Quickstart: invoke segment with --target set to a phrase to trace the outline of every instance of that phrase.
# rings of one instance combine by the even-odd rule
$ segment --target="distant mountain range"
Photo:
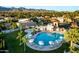
[[[23,10],[28,11],[54,11],[56,10],[51,10],[41,9],[34,9],[30,8],[30,9],[22,7],[17,7],[19,8],[13,7],[6,7],[0,6],[0,11],[11,11],[15,10],[16,12],[16,10],[21,11],[25,11]],[[74,10],[77,11],[79,12],[79,10]],[[56,12],[57,12],[58,11],[56,11]],[[65,11],[64,10],[64,12],[65,12]]]
[[[44,9],[29,9],[22,7],[17,8],[13,7],[4,7],[0,6],[0,11],[6,11],[17,10],[21,11],[24,10],[33,10],[31,11],[36,10],[40,10],[47,11]]]
[[[0,11],[8,11],[12,9],[9,8],[0,6]]]

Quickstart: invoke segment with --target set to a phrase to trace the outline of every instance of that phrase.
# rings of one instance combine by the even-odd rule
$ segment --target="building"
[[[32,27],[36,27],[37,25],[33,22],[28,22],[24,24],[24,27],[27,28]]]
[[[58,27],[58,25],[60,21],[56,18],[52,18],[51,21],[52,22],[54,27]]]
[[[76,16],[73,18],[78,19],[79,19],[79,16]]]
[[[0,23],[4,22],[4,20],[2,19],[0,19]]]
[[[21,26],[19,25],[21,24],[23,28],[35,27],[36,27],[36,23],[33,22],[28,18],[24,19],[19,19],[17,23],[16,22],[17,26]]]
[[[30,19],[26,18],[24,19],[18,19],[18,22],[21,23],[26,23],[30,21]]]
[[[64,18],[62,17],[52,17],[51,20],[53,21],[57,21],[61,23],[65,22],[64,21]]]
[[[77,27],[78,29],[78,24],[76,22],[72,22],[70,27],[73,28],[73,27]]]
[[[60,23],[63,23],[64,22],[64,18],[62,17],[57,17],[57,21],[58,19]]]
[[[11,27],[11,23],[4,23],[4,26],[7,27]]]
[[[53,29],[54,27],[52,23],[51,23],[47,25],[46,28],[48,31],[53,31]]]
[[[25,29],[25,28],[36,27],[37,25],[33,22],[27,22],[23,23],[17,23],[18,28],[20,25]]]
[[[44,31],[50,31],[48,32],[53,31],[54,27],[52,23],[51,23],[45,26],[41,26],[37,27],[39,30]]]

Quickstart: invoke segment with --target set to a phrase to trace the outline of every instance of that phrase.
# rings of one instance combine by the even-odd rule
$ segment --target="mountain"
[[[30,9],[32,8],[28,9],[23,7],[14,8],[16,7],[6,7],[0,6],[0,11],[8,11],[17,10],[21,11],[25,10],[30,11],[38,11],[42,10],[43,11],[47,11],[44,9]]]
[[[0,6],[0,11],[8,11],[12,9],[9,8]]]

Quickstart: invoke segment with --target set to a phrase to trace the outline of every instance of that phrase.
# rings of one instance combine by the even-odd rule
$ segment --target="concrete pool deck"
[[[29,43],[29,42],[25,44],[30,48],[38,51],[49,51],[57,49],[62,46],[62,41],[58,43],[53,42],[55,43],[52,47],[51,45],[45,46],[38,45],[34,43],[35,42]],[[34,40],[36,36],[40,33],[42,32],[39,32],[33,36],[33,38]],[[53,32],[56,33],[61,33],[59,32]],[[28,33],[29,35],[29,32]]]
[[[57,44],[57,46],[52,46],[54,47],[48,46],[40,46],[36,44],[34,44],[26,43],[27,46],[32,49],[39,51],[51,51],[57,49],[63,45],[61,44]]]

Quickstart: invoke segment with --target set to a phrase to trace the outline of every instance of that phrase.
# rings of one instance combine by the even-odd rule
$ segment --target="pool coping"
[[[28,42],[29,43],[26,43],[27,46],[32,49],[39,51],[51,51],[57,49],[62,46],[62,43],[59,43],[61,44],[56,47],[50,48],[50,46],[47,46],[47,48],[41,48],[43,49],[37,48],[41,46],[36,44],[35,43],[36,47],[35,47]],[[43,32],[39,32],[31,37],[34,39],[35,39],[38,34],[42,33]],[[48,32],[51,33],[58,33],[62,34],[63,33],[57,32]],[[46,33],[48,33],[47,31]],[[45,47],[44,45],[43,47]],[[62,41],[61,40],[61,42],[62,42]],[[49,47],[49,48],[48,49],[48,47]]]
[[[40,45],[39,47],[38,44],[36,48],[35,45],[31,45],[30,43],[26,43],[26,45],[30,48],[34,50],[41,51],[51,51],[57,49],[63,45],[61,44],[56,47],[53,47],[47,46],[47,49],[45,46],[40,48],[39,49]]]

